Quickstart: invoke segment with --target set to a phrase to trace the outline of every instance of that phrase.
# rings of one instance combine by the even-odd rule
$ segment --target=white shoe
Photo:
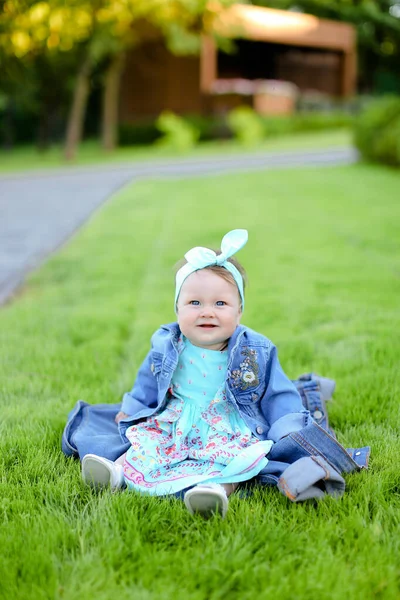
[[[114,462],[102,457],[92,454],[86,454],[82,461],[82,478],[84,482],[92,487],[97,489],[109,486],[112,489],[117,489],[124,487],[124,483],[123,469],[122,465],[114,463]]]
[[[185,505],[191,514],[198,513],[207,518],[211,516],[214,513],[221,514],[222,518],[225,518],[228,508],[228,497],[223,487],[218,484],[199,484],[185,493],[184,498]]]

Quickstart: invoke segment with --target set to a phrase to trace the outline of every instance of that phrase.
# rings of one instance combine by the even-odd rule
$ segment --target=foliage
[[[146,144],[150,144],[160,138],[162,134],[156,123],[156,120],[145,120],[135,123],[121,123],[119,127],[119,137],[120,145],[124,146]],[[227,124],[226,120],[222,117],[194,115],[186,115],[183,120],[198,131],[198,141],[202,142],[229,138],[233,136]]]
[[[295,133],[351,128],[353,121],[353,117],[349,112],[336,110],[331,112],[320,112],[316,111],[300,113],[286,116],[256,116],[255,122],[250,112],[251,124],[255,123],[257,137],[250,140],[249,145],[266,138],[287,135]],[[184,122],[194,127],[198,132],[198,141],[202,142],[214,140],[225,140],[234,137],[241,138],[235,135],[235,129],[238,125],[235,120],[235,126],[232,128],[229,116],[198,116],[192,115],[184,118]],[[157,127],[156,121],[147,120],[139,123],[124,123],[120,125],[119,139],[122,146],[150,144],[159,139],[162,133]],[[244,118],[239,111],[240,130],[246,135],[248,127],[248,112],[246,109]]]
[[[392,96],[384,97],[371,103],[355,122],[354,133],[355,144],[364,158],[383,163],[396,166],[400,166],[400,97]]]
[[[164,135],[158,141],[160,144],[174,148],[181,151],[185,151],[190,149],[197,143],[199,136],[199,131],[192,125],[183,118],[169,111],[164,111],[158,118],[156,122],[157,128]]]
[[[400,318],[398,264],[400,233],[399,173],[376,166],[356,165],[338,168],[296,169],[180,180],[135,182],[109,201],[78,234],[29,279],[16,298],[0,311],[1,384],[0,489],[0,597],[9,600],[112,600],[116,598],[151,600],[291,599],[352,600],[369,599],[398,600],[400,483],[398,463]],[[336,378],[337,390],[328,408],[331,425],[345,447],[372,445],[370,470],[345,477],[347,489],[343,498],[294,505],[275,489],[256,490],[250,497],[233,496],[227,518],[208,521],[191,517],[178,499],[155,498],[127,493],[94,493],[82,484],[78,463],[62,456],[59,443],[67,414],[79,397],[91,403],[117,402],[132,385],[136,371],[147,352],[151,333],[161,324],[174,319],[172,266],[193,244],[215,246],[227,230],[240,226],[250,230],[250,239],[241,257],[251,278],[243,322],[270,337],[278,346],[282,367],[292,377],[312,371]]]
[[[233,110],[228,116],[227,123],[235,137],[240,140],[246,145],[255,145],[264,138],[285,135],[300,132],[329,130],[350,127],[353,121],[353,117],[349,113],[344,111],[295,113],[291,115],[279,116],[259,116],[249,107],[241,107]]]
[[[251,107],[245,106],[241,106],[235,108],[230,111],[227,118],[229,126],[237,140],[244,145],[247,146],[257,145],[264,138],[264,130],[262,122],[259,116]]]
[[[352,124],[353,118],[349,113],[342,111],[335,111],[333,112],[324,112],[296,113],[292,115],[279,117],[267,116],[261,118],[264,126],[264,132],[267,137],[272,136],[302,132],[320,131],[334,129],[349,128]]]
[[[172,51],[180,54],[198,52],[202,32],[210,31],[214,17],[222,5],[228,5],[235,0],[222,0],[217,4],[201,0],[97,0],[93,3],[86,0],[77,0],[67,3],[62,0],[6,0],[0,13],[0,66],[4,80],[0,85],[0,91],[6,91],[13,101],[18,89],[23,89],[24,78],[20,76],[13,88],[8,82],[11,67],[17,63],[29,71],[34,71],[37,78],[41,79],[41,70],[35,71],[35,65],[39,59],[46,73],[56,64],[58,71],[58,97],[63,105],[73,96],[68,129],[71,144],[76,142],[80,136],[92,73],[96,68],[107,72],[127,50],[149,39],[163,38]],[[104,95],[110,104],[103,113],[108,129],[116,128],[117,94]],[[42,99],[42,92],[46,87],[41,80],[33,98],[40,106],[39,111],[45,116],[55,110],[54,99],[48,99],[48,106]],[[111,81],[111,86],[117,87],[118,81],[105,77],[104,82]],[[64,56],[70,57],[66,66]],[[67,89],[72,82],[72,89]]]
[[[119,126],[119,133],[118,137],[120,146],[146,145],[151,144],[160,138],[162,134],[157,127],[155,120],[146,120],[136,123],[121,123]]]
[[[151,25],[160,29],[163,33],[168,34],[171,27],[172,37],[177,36],[177,26],[181,31],[197,29],[199,17],[209,18],[211,12],[204,0],[173,0],[169,1],[151,0],[98,0],[94,2],[79,0],[67,4],[61,0],[33,1],[26,1],[7,0],[4,4],[0,22],[0,46],[7,54],[22,58],[45,50],[67,52],[84,43],[90,42],[90,53],[96,58],[118,52],[127,46],[134,45],[152,34]]]
[[[199,141],[204,142],[215,140],[220,140],[232,138],[232,133],[229,128],[227,121],[226,116],[222,115],[188,115],[184,118],[190,123],[199,130]]]

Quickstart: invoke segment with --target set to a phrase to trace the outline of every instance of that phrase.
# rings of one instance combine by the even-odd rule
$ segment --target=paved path
[[[275,153],[258,153],[225,157],[215,157],[200,159],[178,159],[171,161],[158,161],[151,163],[121,164],[87,167],[67,167],[54,170],[29,172],[0,176],[0,305],[6,300],[24,279],[26,273],[38,266],[46,256],[56,249],[77,230],[100,205],[116,191],[134,179],[153,177],[180,177],[237,171],[294,167],[348,164],[357,160],[357,153],[352,149],[347,147],[314,151],[298,151]]]

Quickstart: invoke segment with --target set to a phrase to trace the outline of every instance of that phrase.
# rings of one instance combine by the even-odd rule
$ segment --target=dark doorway
[[[314,90],[334,96],[340,95],[340,88],[342,61],[342,53],[319,49],[290,46],[265,42],[239,39],[234,41],[235,51],[230,54],[218,51],[217,78],[222,79],[241,78],[250,80],[259,79],[272,79],[292,82],[298,86],[301,91]]]

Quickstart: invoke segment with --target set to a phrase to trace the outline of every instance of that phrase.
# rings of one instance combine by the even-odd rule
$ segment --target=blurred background
[[[366,158],[400,166],[400,3],[396,0],[262,0],[251,2],[188,0],[57,0],[45,1],[5,0],[0,4],[0,167],[12,153],[20,166],[55,149],[65,162],[77,159],[79,149],[92,158],[124,148],[144,148],[166,146],[185,151],[199,144],[223,144],[234,138],[239,144],[255,147],[266,139],[302,132],[342,129],[355,130],[355,143]]]

